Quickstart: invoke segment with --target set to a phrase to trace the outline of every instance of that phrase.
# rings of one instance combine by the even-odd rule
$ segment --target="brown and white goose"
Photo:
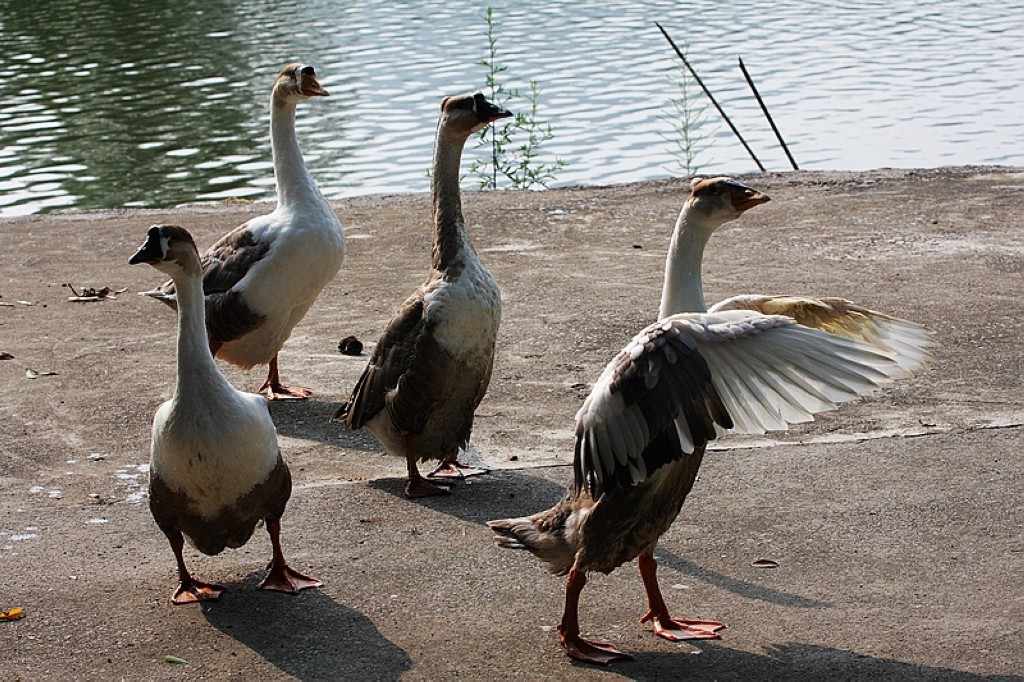
[[[317,579],[294,570],[286,562],[280,546],[280,521],[291,493],[290,471],[280,455],[276,432],[266,401],[259,395],[237,391],[220,372],[208,345],[200,258],[191,235],[181,227],[162,225],[150,227],[146,242],[130,260],[130,264],[146,263],[173,278],[178,298],[177,378],[173,396],[159,407],[153,420],[150,471],[150,508],[154,519],[169,541],[177,563],[180,582],[171,599],[176,604],[217,599],[225,588],[194,579],[186,568],[182,554],[184,539],[202,553],[215,556],[226,547],[237,548],[247,543],[258,523],[264,520],[274,548],[270,569],[260,588],[291,592],[322,585]]]
[[[435,475],[462,477],[483,471],[458,464],[457,454],[469,441],[476,407],[485,395],[491,376],[501,312],[501,295],[498,285],[473,248],[463,220],[459,182],[459,166],[466,139],[492,121],[513,115],[477,94],[444,98],[437,128],[432,174],[432,238],[431,269],[426,280],[404,303],[385,329],[348,401],[337,410],[332,418],[343,420],[351,429],[365,428],[375,435],[388,452],[406,459],[408,475],[407,496],[416,497],[443,494],[449,491],[424,479],[418,472],[417,461],[441,460]]]
[[[926,330],[918,325],[855,307],[844,313],[841,306],[832,306],[832,333],[799,324],[793,317],[740,309],[705,312],[700,270],[703,248],[713,231],[769,197],[728,178],[695,181],[677,222],[668,256],[660,320],[640,332],[607,366],[576,416],[574,480],[555,507],[532,516],[488,522],[500,547],[530,550],[556,574],[568,575],[564,613],[558,627],[561,644],[572,658],[599,664],[632,657],[606,643],[584,640],[580,635],[577,605],[589,571],[609,572],[637,556],[649,607],[641,622],[651,621],[655,633],[670,640],[717,638],[722,622],[671,618],[657,582],[654,549],[660,537],[671,526],[695,480],[707,443],[725,430],[756,434],[813,419],[813,415],[887,386],[921,365],[932,343]]]
[[[254,366],[269,363],[268,377],[259,390],[272,400],[308,398],[310,390],[281,384],[278,367],[279,351],[322,290],[340,270],[344,254],[345,236],[341,223],[306,168],[296,137],[295,116],[298,103],[309,98],[329,95],[316,78],[314,66],[292,63],[281,69],[272,86],[270,101],[271,139],[278,203],[273,212],[253,219],[222,236],[202,257],[203,276],[209,343],[215,356],[247,370]],[[175,307],[177,290],[172,280],[146,294]]]

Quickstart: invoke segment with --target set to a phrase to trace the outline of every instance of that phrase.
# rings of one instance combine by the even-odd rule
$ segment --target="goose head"
[[[292,63],[283,67],[279,73],[272,88],[272,92],[275,98],[296,102],[312,97],[321,96],[328,96],[328,93],[319,83],[313,66],[300,63]]]
[[[758,205],[768,202],[770,197],[731,178],[726,177],[708,178],[696,177],[691,182],[691,193],[684,205],[684,212],[695,219],[709,234],[722,225],[737,218],[744,212]]]
[[[171,225],[153,225],[148,231],[146,241],[129,261],[131,265],[145,263],[171,276],[188,273],[192,274],[200,272],[200,261],[195,243],[189,232],[183,228]]]
[[[439,128],[445,131],[467,137],[471,134],[482,130],[487,124],[498,119],[513,116],[512,112],[490,102],[480,93],[446,97],[441,104],[441,116],[439,122]]]

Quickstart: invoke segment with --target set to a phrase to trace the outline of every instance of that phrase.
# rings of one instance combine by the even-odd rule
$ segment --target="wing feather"
[[[724,300],[710,308],[712,313],[728,310],[754,310],[767,315],[783,315],[793,318],[801,325],[865,342],[893,355],[898,365],[907,374],[917,370],[926,362],[936,344],[933,332],[921,325],[860,306],[842,298],[830,297],[816,298],[797,296],[741,295]]]
[[[407,300],[392,319],[381,336],[363,372],[357,381],[349,400],[336,411],[333,418],[344,420],[349,428],[359,429],[386,407],[389,393],[397,387],[400,380],[408,371],[415,357],[417,345],[425,332],[424,305],[422,293],[418,291]]]
[[[814,414],[835,409],[837,405],[870,394],[906,375],[909,355],[879,343],[873,327],[859,336],[842,335],[797,324],[793,317],[733,309],[710,313],[686,313],[669,317],[643,330],[608,364],[577,414],[576,488],[586,485],[593,496],[642,482],[662,466],[698,449],[726,430],[754,434],[787,429],[789,424],[811,421]],[[908,334],[910,348],[922,348],[919,335]],[[893,331],[886,339],[899,337]]]

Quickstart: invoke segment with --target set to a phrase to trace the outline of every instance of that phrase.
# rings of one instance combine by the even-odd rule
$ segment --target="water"
[[[0,215],[18,215],[71,207],[168,206],[195,201],[273,197],[274,185],[268,145],[267,89],[280,66],[292,60],[314,64],[331,97],[300,104],[297,126],[306,161],[326,195],[336,197],[363,193],[424,191],[439,101],[445,95],[484,88],[485,4],[465,1],[321,0],[298,2],[211,0],[3,0],[0,12]],[[568,164],[553,184],[606,184],[670,175],[671,99],[676,96],[677,61],[652,23],[659,20],[679,43],[687,41],[690,60],[770,171],[790,168],[744,82],[735,59],[742,56],[802,169],[859,169],[977,164],[1024,165],[1024,9],[1001,2],[737,2],[494,1],[500,61],[506,84],[525,89],[531,77],[541,83],[540,118],[550,122],[557,137],[542,147],[541,161],[563,158]],[[757,169],[711,108],[701,133],[710,146],[697,161],[705,173],[743,172]],[[484,152],[468,149],[464,169]]]

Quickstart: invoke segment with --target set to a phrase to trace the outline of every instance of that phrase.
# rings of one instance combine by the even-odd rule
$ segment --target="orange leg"
[[[283,385],[280,381],[278,367],[278,357],[276,354],[269,364],[268,376],[258,392],[263,393],[270,401],[281,400],[304,400],[310,397],[313,393],[310,389],[299,387],[291,387]]]
[[[286,561],[280,543],[280,520],[267,518],[266,523],[267,531],[271,538],[273,555],[269,573],[259,585],[259,589],[265,589],[291,593],[296,593],[304,589],[323,586],[322,582],[316,578],[302,573],[291,568]]]
[[[177,605],[206,601],[216,601],[226,589],[222,586],[207,583],[194,579],[186,568],[182,553],[184,542],[182,535],[179,531],[175,531],[167,536],[176,560],[179,574],[179,584],[172,596],[172,602]]]
[[[717,631],[726,627],[725,624],[715,621],[689,620],[672,618],[669,614],[657,581],[657,564],[652,552],[644,552],[639,557],[639,570],[648,596],[649,610],[640,622],[652,621],[654,633],[668,640],[675,641],[698,639],[721,639]]]
[[[617,650],[609,643],[584,639],[580,637],[578,616],[579,596],[586,583],[586,574],[574,565],[567,577],[565,606],[562,619],[558,626],[560,643],[570,657],[584,662],[605,665],[617,660],[633,660],[632,656]]]

